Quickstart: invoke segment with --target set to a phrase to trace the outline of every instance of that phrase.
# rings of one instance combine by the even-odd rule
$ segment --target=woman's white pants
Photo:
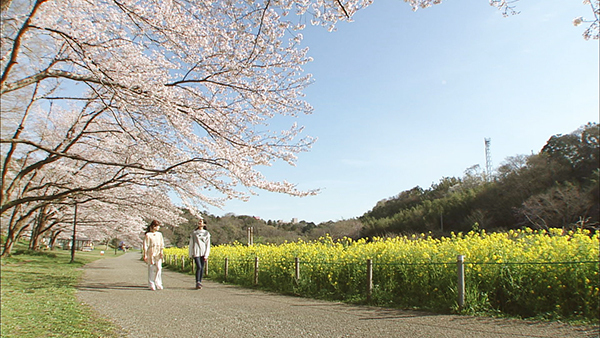
[[[163,289],[162,280],[162,260],[158,260],[155,264],[148,264],[148,284],[150,289],[152,290]]]

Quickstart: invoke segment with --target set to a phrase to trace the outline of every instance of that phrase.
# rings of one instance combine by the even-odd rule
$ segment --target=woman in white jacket
[[[210,252],[210,233],[206,229],[205,221],[201,218],[200,218],[197,229],[193,231],[190,237],[189,248],[189,256],[193,258],[195,262],[196,266],[196,288],[201,290],[202,286],[201,282],[203,276],[204,266],[209,256]]]

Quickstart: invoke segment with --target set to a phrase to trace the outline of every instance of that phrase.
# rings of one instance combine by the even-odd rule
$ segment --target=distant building
[[[94,247],[93,245],[93,241],[91,239],[78,237],[75,241],[75,250],[82,251],[92,251]],[[70,250],[71,248],[72,243],[72,239],[66,238],[59,238],[57,241],[57,246],[65,250]]]
[[[299,223],[298,218],[292,218],[291,223],[294,224],[298,224]]]

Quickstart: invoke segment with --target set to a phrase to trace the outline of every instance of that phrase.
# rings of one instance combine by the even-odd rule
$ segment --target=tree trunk
[[[61,230],[56,231],[52,232],[51,237],[51,239],[49,245],[51,250],[54,250],[55,248],[55,244],[59,234],[63,231]]]
[[[25,225],[21,225],[18,227],[10,227],[7,234],[2,254],[0,256],[2,257],[6,257],[10,255],[14,246],[14,243],[19,239],[22,232],[24,230],[27,228],[27,224],[24,222],[21,223],[25,223]]]
[[[47,213],[48,205],[44,205],[40,210],[38,217],[33,229],[32,229],[29,247],[30,250],[38,251],[40,248],[40,239],[43,238],[44,234],[48,232],[57,222],[47,222],[52,218],[52,213]],[[48,224],[48,226],[45,225]]]
[[[2,252],[1,257],[6,257],[10,255],[11,254],[14,243],[14,238],[11,238],[10,230],[8,235],[7,233],[7,235],[6,240],[4,244]]]
[[[35,251],[39,250],[39,240],[40,232],[39,234],[40,224],[41,220],[39,219],[42,217],[38,217],[38,220],[36,221],[32,227],[30,239],[29,244],[29,250]]]
[[[10,255],[14,246],[14,244],[19,238],[21,233],[27,226],[27,220],[31,214],[26,215],[22,217],[15,221],[16,216],[19,208],[15,208],[9,222],[8,230],[1,257],[6,257]]]

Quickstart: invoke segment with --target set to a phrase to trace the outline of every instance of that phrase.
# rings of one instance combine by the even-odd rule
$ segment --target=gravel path
[[[461,338],[468,337],[496,338],[507,337],[599,337],[598,327],[575,327],[558,323],[541,323],[516,320],[450,315],[439,315],[421,312],[348,305],[341,303],[286,296],[206,281],[202,290],[194,290],[194,276],[163,270],[164,291],[151,291],[147,289],[147,268],[139,253],[133,252],[114,258],[102,259],[86,265],[84,277],[78,289],[78,298],[123,329],[123,335],[127,337],[304,337],[408,337],[412,338],[451,337]]]

